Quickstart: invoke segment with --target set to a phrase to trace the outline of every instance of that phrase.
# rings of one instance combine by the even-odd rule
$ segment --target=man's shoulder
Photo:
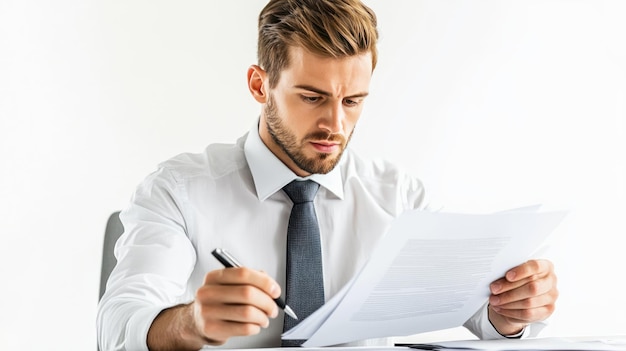
[[[243,150],[243,142],[244,136],[235,143],[214,143],[207,146],[203,152],[195,153],[188,152],[179,154],[159,164],[159,169],[165,169],[174,175],[179,178],[191,178],[201,176],[207,176],[213,178],[220,178],[247,166],[247,164]]]
[[[348,148],[345,152],[341,165],[344,176],[349,177],[357,177],[363,179],[368,179],[372,181],[379,181],[384,182],[393,181],[397,181],[402,178],[410,176],[400,166],[382,158],[367,158],[362,156],[353,149]]]
[[[344,190],[352,189],[360,193],[367,193],[367,198],[372,199],[390,213],[397,215],[405,210],[423,207],[426,203],[424,187],[420,179],[411,174],[398,165],[383,159],[369,159],[362,157],[352,150],[347,150],[345,157],[342,161],[342,175],[344,179]]]

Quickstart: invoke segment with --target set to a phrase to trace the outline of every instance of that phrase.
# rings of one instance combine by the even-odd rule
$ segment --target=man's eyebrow
[[[317,93],[317,94],[330,97],[332,94],[323,90],[317,88],[309,85],[295,85],[294,88],[296,88],[311,91]],[[349,96],[345,97],[347,98],[366,97],[369,93],[367,92],[362,92]]]

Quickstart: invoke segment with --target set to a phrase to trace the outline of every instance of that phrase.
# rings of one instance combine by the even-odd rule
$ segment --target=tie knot
[[[288,184],[283,187],[284,192],[287,194],[294,204],[296,204],[313,201],[319,188],[319,184],[311,180],[301,181],[294,180]]]

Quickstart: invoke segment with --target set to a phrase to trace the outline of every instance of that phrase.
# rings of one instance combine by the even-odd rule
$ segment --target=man
[[[164,163],[139,186],[129,206],[120,215],[126,231],[116,246],[117,265],[110,278],[98,311],[98,337],[101,350],[196,350],[206,345],[240,348],[279,346],[284,325],[297,324],[279,309],[274,300],[284,294],[280,287],[293,286],[314,278],[290,278],[288,261],[305,254],[293,254],[288,237],[293,232],[289,217],[296,202],[285,186],[311,179],[319,188],[313,202],[319,264],[298,269],[323,272],[314,287],[323,290],[303,297],[287,291],[287,304],[318,298],[328,300],[358,271],[393,220],[407,209],[426,209],[425,194],[421,182],[387,163],[365,161],[347,146],[362,111],[376,61],[376,14],[357,0],[270,0],[259,16],[258,64],[248,69],[248,85],[253,98],[263,106],[258,123],[234,145],[211,145],[201,154],[182,154]],[[490,300],[464,325],[481,338],[518,337],[536,332],[534,323],[545,319],[552,313],[557,296],[556,279],[551,263],[544,260],[532,260],[511,269],[504,277],[492,283]],[[210,254],[217,247],[227,249],[249,268],[224,268]],[[309,314],[304,308],[294,308],[301,320]],[[361,344],[376,344],[385,340],[371,340]]]

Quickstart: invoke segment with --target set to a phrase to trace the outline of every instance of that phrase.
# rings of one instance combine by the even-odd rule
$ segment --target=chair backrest
[[[123,226],[119,218],[119,211],[118,211],[111,214],[107,222],[105,232],[103,247],[101,273],[99,299],[101,299],[106,289],[106,284],[110,274],[117,262],[113,252],[114,248],[116,242],[123,232],[124,230]]]

